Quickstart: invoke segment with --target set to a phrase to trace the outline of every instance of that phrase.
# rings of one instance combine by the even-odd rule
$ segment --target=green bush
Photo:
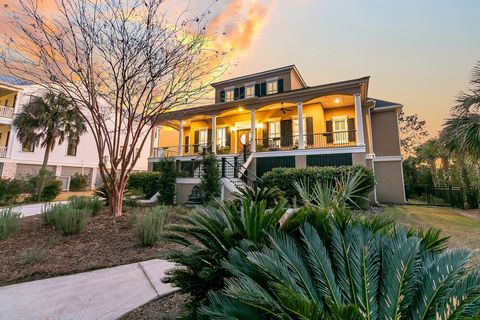
[[[83,191],[88,189],[89,185],[89,176],[87,175],[83,175],[75,172],[74,176],[71,177],[70,182],[69,191]]]
[[[140,244],[145,247],[151,247],[159,240],[161,231],[162,231],[166,220],[167,214],[167,208],[164,206],[157,206],[157,207],[146,209],[138,222],[137,227],[136,234]]]
[[[60,230],[66,235],[71,235],[78,234],[85,228],[86,224],[92,213],[88,208],[80,209],[74,208],[69,205],[61,204],[56,204],[54,205],[47,205],[43,207],[42,213],[43,219],[45,223],[52,226],[56,229]]]
[[[160,195],[159,198],[159,203],[165,205],[172,205],[174,202],[177,173],[176,169],[175,160],[171,158],[163,158],[158,162],[154,163],[154,171],[160,172],[160,178],[158,191]]]
[[[19,196],[21,195],[25,188],[23,182],[17,180],[3,179],[0,178],[0,206],[5,206],[15,204],[17,201]]]
[[[285,193],[276,187],[271,188],[263,186],[259,186],[256,184],[252,187],[247,186],[238,188],[238,191],[234,194],[240,199],[248,199],[253,202],[260,202],[264,200],[266,201],[269,207],[273,206],[277,203],[283,198],[284,194]]]
[[[102,208],[103,206],[103,202],[100,198],[96,197],[78,196],[73,196],[68,198],[69,202],[69,206],[76,209],[87,209],[92,215],[96,215]]]
[[[217,207],[204,207],[186,215],[178,215],[177,219],[181,221],[181,225],[168,225],[165,229],[164,238],[181,245],[184,249],[175,251],[166,259],[182,266],[168,271],[168,276],[163,280],[189,295],[189,301],[186,306],[189,312],[188,319],[198,319],[197,310],[206,300],[208,291],[212,289],[220,289],[223,285],[223,280],[228,274],[222,265],[222,260],[228,257],[229,250],[238,247],[242,243],[246,243],[255,248],[264,241],[265,231],[279,226],[279,221],[287,211],[285,199],[271,209],[267,209],[266,201],[256,203],[246,199],[242,199],[241,209],[237,209],[233,202],[219,202]]]
[[[40,170],[39,175],[31,176],[26,182],[26,188],[30,196],[30,201],[50,201],[56,198],[61,192],[62,182],[55,178],[54,174],[50,171],[46,170]],[[40,195],[37,194],[39,185],[40,179],[45,179],[43,191]]]
[[[155,194],[159,191],[161,182],[161,174],[158,172],[140,172],[136,173],[133,173],[129,175],[127,184],[127,188],[130,189],[141,190],[147,199],[151,198]]]
[[[17,229],[21,213],[19,212],[14,208],[8,208],[0,210],[0,240],[4,240],[15,233]]]
[[[263,186],[269,188],[278,187],[285,193],[285,197],[291,201],[295,199],[299,200],[301,198],[298,192],[293,186],[295,181],[301,182],[306,181],[312,186],[318,181],[323,184],[328,184],[332,185],[343,176],[359,174],[362,178],[362,183],[359,189],[359,194],[355,195],[364,197],[373,190],[375,184],[374,179],[373,172],[364,166],[344,166],[340,167],[318,167],[296,168],[275,168],[271,171],[265,173],[261,178]]]
[[[220,196],[221,188],[221,184],[220,175],[218,167],[218,161],[215,155],[209,154],[204,157],[202,162],[203,166],[203,171],[201,179],[200,188],[202,192],[204,203],[207,203],[211,201],[215,198]]]

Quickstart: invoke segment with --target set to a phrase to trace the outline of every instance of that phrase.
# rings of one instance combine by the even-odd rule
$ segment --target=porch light
[[[188,123],[186,121],[182,121],[182,124],[185,125]]]
[[[334,102],[337,104],[340,103],[340,99],[338,98],[339,97],[335,98]]]
[[[238,110],[240,112],[242,112],[244,110],[243,107],[239,107]]]

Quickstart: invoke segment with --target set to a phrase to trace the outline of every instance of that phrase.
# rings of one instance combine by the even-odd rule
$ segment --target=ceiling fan
[[[287,113],[286,112],[286,111],[290,112],[293,110],[289,108],[284,108],[283,103],[281,103],[281,107],[280,109],[283,114]]]

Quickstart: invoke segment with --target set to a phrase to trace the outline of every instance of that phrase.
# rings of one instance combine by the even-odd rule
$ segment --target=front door
[[[236,138],[237,144],[236,151],[237,153],[241,151],[243,147],[244,144],[249,144],[250,140],[250,129],[239,129],[241,130],[237,130],[237,140]]]

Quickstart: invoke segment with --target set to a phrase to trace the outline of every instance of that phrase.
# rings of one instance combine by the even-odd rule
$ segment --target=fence
[[[417,186],[405,186],[405,189],[407,201],[408,204],[419,205],[444,206],[448,206],[456,208],[460,208],[464,209],[464,196],[463,189],[459,187],[443,186],[415,185]]]

